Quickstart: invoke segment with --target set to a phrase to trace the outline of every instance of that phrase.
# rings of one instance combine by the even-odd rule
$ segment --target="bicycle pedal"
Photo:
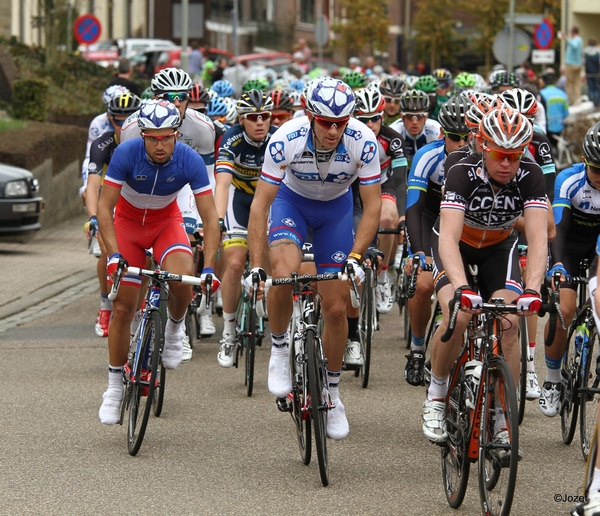
[[[291,404],[288,404],[287,398],[278,398],[280,397],[276,398],[276,402],[278,410],[282,412],[292,412],[293,408]]]

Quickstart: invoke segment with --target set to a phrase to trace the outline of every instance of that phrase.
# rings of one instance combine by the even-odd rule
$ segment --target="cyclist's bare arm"
[[[363,213],[357,229],[353,246],[352,251],[357,253],[363,255],[371,243],[378,229],[381,215],[381,188],[379,184],[364,186],[359,186],[359,191],[363,206]]]
[[[100,197],[98,204],[98,211],[97,216],[100,230],[108,256],[119,252],[113,220],[113,212],[121,193],[121,189],[108,185],[104,185]]]
[[[214,268],[216,260],[216,255],[220,241],[219,219],[212,194],[195,195],[196,205],[202,221],[204,236],[204,266],[210,268]]]
[[[464,224],[464,212],[460,210],[447,208],[440,211],[439,250],[440,256],[446,273],[452,285],[454,290],[460,287],[468,284],[464,269],[462,257],[459,248],[459,242],[462,235]]]
[[[224,219],[227,213],[229,192],[233,177],[231,173],[221,172],[216,174],[215,204],[217,211],[219,217]]]
[[[99,174],[89,174],[88,178],[86,190],[86,209],[88,217],[97,216],[97,212],[102,178]]]
[[[279,189],[279,185],[273,185],[259,179],[253,201],[251,205],[248,227],[248,240],[250,255],[251,267],[263,267],[262,258],[264,255],[264,250],[267,246],[267,219],[270,207]]]
[[[548,238],[547,232],[538,230],[546,225],[548,219],[547,210],[540,208],[532,208],[525,209],[525,233],[527,237],[528,248],[526,287],[539,292],[544,278],[547,260]]]

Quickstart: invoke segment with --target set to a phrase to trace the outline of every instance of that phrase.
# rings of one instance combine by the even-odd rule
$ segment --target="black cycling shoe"
[[[418,351],[411,350],[409,354],[405,356],[408,360],[405,369],[405,379],[410,385],[417,386],[424,385],[424,354]]]

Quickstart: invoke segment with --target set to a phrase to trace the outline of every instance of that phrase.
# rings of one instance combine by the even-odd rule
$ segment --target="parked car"
[[[170,40],[162,39],[140,38],[126,38],[128,39],[106,40],[86,47],[82,45],[79,49],[84,59],[96,62],[102,66],[117,66],[120,57],[127,57],[134,60],[146,52],[160,52],[171,49],[176,49],[179,47]]]
[[[141,68],[141,62],[144,63],[143,71],[139,73],[145,78],[150,78],[156,73],[162,69],[172,67],[179,67],[181,64],[181,47],[159,51],[157,50],[149,50],[142,54],[144,55],[134,59]],[[226,58],[229,64],[233,62],[233,54],[217,48],[204,48],[204,58],[217,62],[216,61],[221,58]],[[191,52],[191,48],[188,48],[188,52]]]
[[[0,163],[0,241],[17,241],[24,242],[32,236],[33,232],[41,228],[40,215],[44,208],[44,200],[39,194],[39,183],[30,171],[20,168]]]

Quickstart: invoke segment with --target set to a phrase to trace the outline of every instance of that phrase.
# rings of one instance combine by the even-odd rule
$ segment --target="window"
[[[188,7],[188,37],[192,39],[204,37],[204,4],[200,3],[190,3]],[[172,3],[172,37],[177,39],[181,38],[182,21],[181,12],[181,3]]]
[[[214,19],[219,18],[224,18],[231,19],[231,11],[233,10],[234,2],[233,0],[211,0],[210,5],[210,18],[214,20]]]
[[[303,23],[315,24],[315,19],[314,15],[315,11],[315,0],[300,0],[300,13],[299,22]]]

